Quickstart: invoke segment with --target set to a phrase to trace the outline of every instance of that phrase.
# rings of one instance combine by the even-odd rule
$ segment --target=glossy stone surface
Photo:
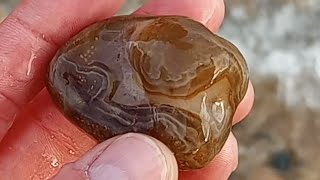
[[[50,64],[48,76],[48,89],[58,107],[71,121],[100,142],[114,136],[130,132],[144,133],[154,137],[168,146],[174,153],[181,170],[201,168],[211,161],[216,154],[220,152],[231,130],[233,116],[238,105],[245,95],[248,84],[248,71],[246,63],[240,52],[233,44],[209,31],[205,26],[188,18],[177,16],[144,17],[130,16],[120,16],[108,19],[89,26],[70,40],[65,46],[60,49]]]

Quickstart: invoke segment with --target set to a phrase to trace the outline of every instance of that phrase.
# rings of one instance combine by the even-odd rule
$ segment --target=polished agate
[[[222,148],[231,130],[233,117],[237,107],[245,95],[248,84],[248,70],[244,57],[234,45],[226,40],[214,34],[203,25],[186,17],[176,16],[156,16],[151,17],[139,16],[117,16],[96,23],[86,28],[76,35],[57,52],[49,67],[48,80],[48,89],[54,101],[67,118],[99,142],[115,136],[131,132],[147,134],[163,142],[174,154],[181,170],[196,169],[206,166]]]

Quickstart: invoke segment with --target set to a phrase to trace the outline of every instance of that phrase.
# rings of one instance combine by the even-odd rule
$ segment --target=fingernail
[[[177,179],[177,167],[176,162],[171,152],[164,145],[159,143],[154,139],[144,135],[136,134],[127,134],[117,139],[105,149],[91,165],[88,171],[88,175],[91,180],[102,180],[106,179],[111,180],[140,180],[144,179],[161,180],[173,180]]]

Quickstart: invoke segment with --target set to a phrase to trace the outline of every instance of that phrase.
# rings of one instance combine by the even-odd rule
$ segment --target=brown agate
[[[120,16],[108,19],[90,26],[71,39],[65,46],[60,49],[50,65],[48,81],[48,89],[59,109],[74,123],[100,142],[114,136],[130,132],[142,133],[152,136],[166,144],[174,153],[181,170],[202,168],[222,149],[231,129],[233,116],[238,105],[245,95],[248,84],[248,71],[244,58],[236,47],[226,40],[214,34],[201,24],[185,17],[175,16],[146,17],[128,16]]]

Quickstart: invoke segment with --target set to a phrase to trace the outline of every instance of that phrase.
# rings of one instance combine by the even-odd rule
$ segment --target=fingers
[[[22,2],[4,22],[0,24],[0,111],[0,140],[12,123],[12,120],[19,108],[30,100],[43,88],[46,69],[49,62],[59,46],[77,32],[89,24],[100,19],[113,15],[120,7],[123,1],[105,0],[77,0],[71,1],[57,0],[53,1],[31,0],[26,0]]]
[[[90,179],[95,180],[114,179],[120,180],[124,179],[137,180],[147,179],[158,180],[177,180],[178,174],[178,170],[176,161],[170,150],[164,145],[158,141],[145,135],[129,133],[125,135],[111,139],[97,146],[91,150],[76,162],[65,165],[58,174],[53,178],[54,180],[75,179]]]
[[[254,89],[252,84],[250,80],[249,84],[248,89],[245,96],[242,101],[239,105],[235,113],[233,120],[233,124],[235,124],[239,122],[245,118],[249,113],[252,107],[253,107],[254,99]]]
[[[228,138],[222,150],[221,151],[208,166],[202,169],[197,170],[193,171],[180,172],[179,177],[179,179],[184,180],[200,180],[198,179],[205,180],[227,180],[231,174],[236,168],[238,164],[238,146],[237,141],[233,134],[231,133]]]
[[[224,2],[223,0],[201,0],[196,2],[196,4],[194,0],[174,0],[176,1],[168,0],[151,0],[135,12],[136,14],[151,15],[178,15],[187,16],[206,25],[210,29],[213,31],[217,31],[219,28],[223,20],[225,11]]]
[[[26,31],[31,31],[31,36],[41,35],[43,39],[52,44],[61,45],[78,31],[90,24],[94,22],[114,15],[119,9],[123,3],[123,1],[105,0],[82,0],[66,1],[60,0],[52,1],[30,0],[24,0],[15,10],[10,16],[8,20],[23,26]]]

